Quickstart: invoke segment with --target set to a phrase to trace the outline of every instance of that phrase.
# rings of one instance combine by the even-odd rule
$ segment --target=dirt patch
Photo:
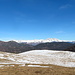
[[[47,66],[51,66],[51,68],[47,68],[35,67],[31,67],[23,66],[16,65],[12,66],[6,67],[1,67],[0,70],[0,75],[75,75],[75,68],[65,67],[58,66],[54,65],[45,65]],[[39,64],[42,65],[44,64]]]

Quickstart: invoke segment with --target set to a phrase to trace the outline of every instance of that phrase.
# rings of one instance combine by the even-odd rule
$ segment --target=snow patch
[[[43,67],[48,68],[50,66],[46,66],[34,65],[28,65],[28,67]]]

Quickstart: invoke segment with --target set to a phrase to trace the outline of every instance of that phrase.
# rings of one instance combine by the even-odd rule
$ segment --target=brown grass
[[[0,62],[13,62],[11,60],[5,59],[0,59]]]
[[[50,66],[50,68],[46,68],[32,67],[22,66],[20,67],[19,65],[15,65],[13,68],[13,66],[0,68],[0,75],[75,75],[75,68],[65,67],[58,66],[52,65],[45,65],[41,64],[44,66]]]

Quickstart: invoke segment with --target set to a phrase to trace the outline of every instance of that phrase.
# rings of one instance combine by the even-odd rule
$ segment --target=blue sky
[[[24,40],[39,39],[56,38],[60,39],[61,40],[75,40],[75,0],[0,0],[0,40],[14,40],[12,39],[20,40]]]

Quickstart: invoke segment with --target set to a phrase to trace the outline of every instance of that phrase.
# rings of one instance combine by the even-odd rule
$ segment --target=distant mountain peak
[[[13,41],[19,43],[25,43],[31,45],[36,45],[41,43],[45,43],[49,42],[47,43],[54,42],[68,42],[75,43],[75,42],[66,40],[60,40],[56,38],[49,38],[45,39],[40,39],[28,40],[10,40],[5,42]]]
[[[60,42],[61,41],[62,43],[62,40],[61,40],[54,38],[49,38],[47,39],[34,40],[13,40],[19,43],[25,42],[28,43],[41,43],[50,42],[57,41],[55,42]]]

